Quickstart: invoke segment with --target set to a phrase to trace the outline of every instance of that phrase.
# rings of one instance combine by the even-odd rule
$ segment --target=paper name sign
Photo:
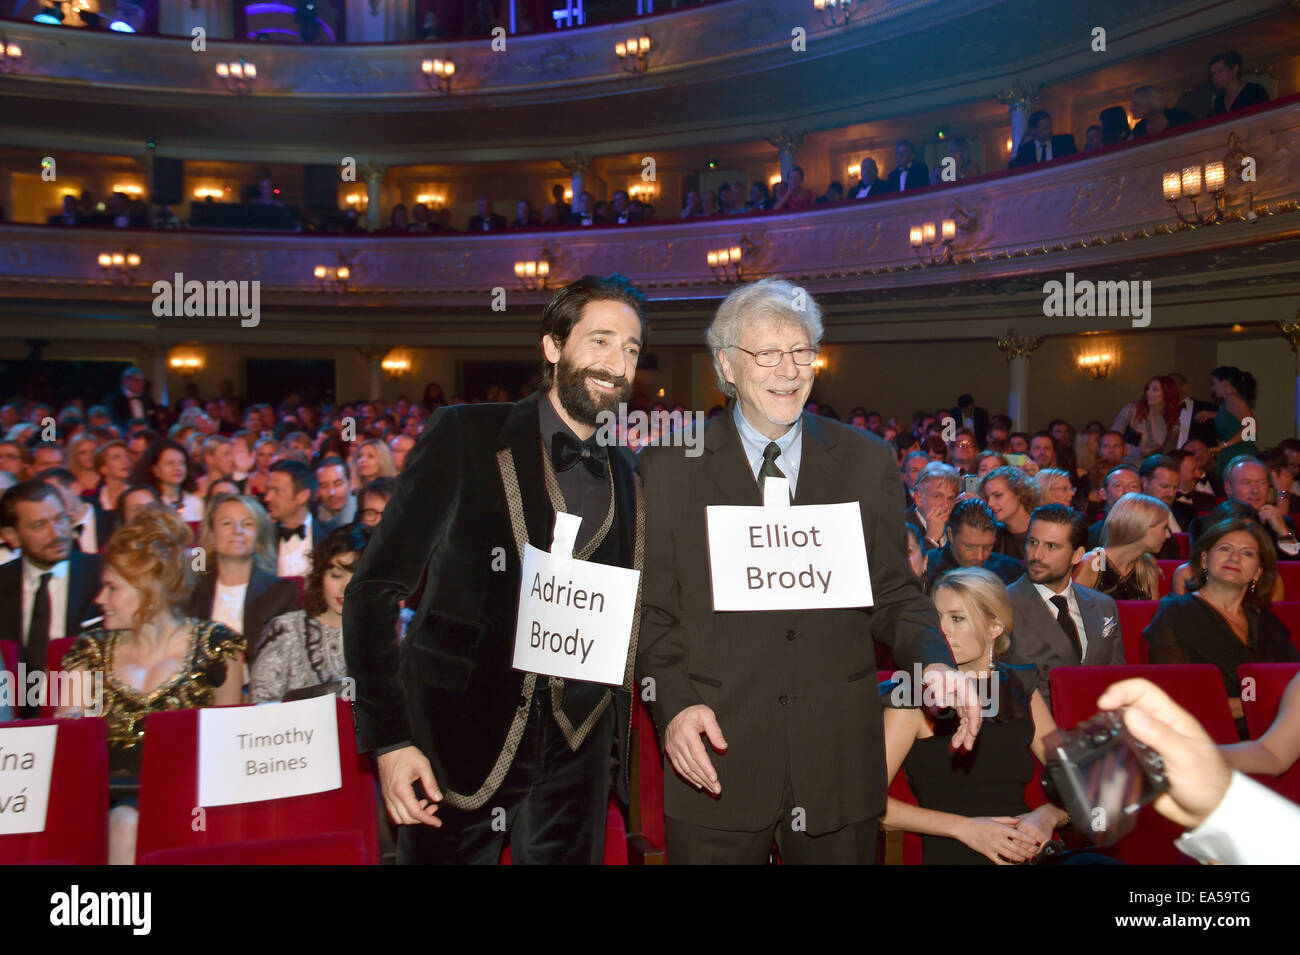
[[[199,710],[199,806],[206,807],[258,802],[333,790],[342,787],[335,696],[327,695],[294,702],[264,704],[252,707],[206,708]]]
[[[513,660],[515,670],[616,686],[623,685],[640,574],[635,570],[572,558],[572,548],[580,518],[560,512],[550,554],[526,543],[524,549]]]
[[[0,835],[44,832],[57,738],[58,725],[0,728]]]
[[[708,506],[706,513],[714,611],[826,609],[872,606],[873,600],[859,504],[853,503],[780,507]]]

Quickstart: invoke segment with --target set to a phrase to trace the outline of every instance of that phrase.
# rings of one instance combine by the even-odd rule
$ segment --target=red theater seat
[[[1143,637],[1143,632],[1157,611],[1159,600],[1117,600],[1116,604],[1118,609],[1126,664],[1147,664],[1149,646]]]
[[[1239,680],[1253,679],[1255,686],[1254,699],[1247,699],[1243,693],[1243,709],[1251,739],[1258,739],[1268,730],[1275,720],[1284,695],[1291,682],[1300,671],[1300,663],[1251,663],[1238,666]],[[1300,802],[1300,762],[1278,777],[1266,776],[1253,777],[1272,788],[1293,801]]]
[[[1297,599],[1275,602],[1271,604],[1270,608],[1272,612],[1289,630],[1292,643],[1300,649],[1300,593],[1297,593]]]
[[[76,636],[50,639],[47,649],[46,662],[46,673],[56,673],[62,669],[62,661],[64,656],[72,646],[78,638]],[[41,718],[52,718],[56,707],[50,704],[47,696],[47,704],[41,708]]]
[[[284,578],[295,582],[297,588],[298,596],[297,605],[298,609],[304,609],[305,593],[305,578],[298,576]]]
[[[631,733],[631,804],[629,808],[629,827],[628,846],[630,861],[635,864],[663,864],[665,860],[666,828],[664,805],[664,765],[650,709],[638,694],[634,694]]]
[[[1211,664],[1187,664],[1115,666],[1058,667],[1049,671],[1053,714],[1058,726],[1069,729],[1098,713],[1096,702],[1108,686],[1121,680],[1138,677],[1147,679],[1159,686],[1199,721],[1216,743],[1225,744],[1239,741],[1220,671]],[[1146,806],[1140,813],[1137,828],[1107,851],[1124,863],[1151,865],[1186,864],[1192,861],[1174,847],[1173,842],[1184,830]]]
[[[1158,559],[1157,564],[1160,571],[1160,578],[1158,582],[1158,593],[1160,597],[1166,596],[1172,592],[1172,583],[1175,571],[1184,561],[1169,559]]]
[[[1290,560],[1279,560],[1277,565],[1279,573],[1284,583],[1284,599],[1289,602],[1294,601],[1300,601],[1300,561]]]
[[[108,768],[106,726],[103,718],[86,718],[71,720],[40,719],[7,723],[5,727],[21,726],[58,725],[58,733],[45,828],[41,833],[0,835],[0,865],[31,864],[106,865],[108,856]]]
[[[195,831],[195,808],[198,804],[198,709],[153,713],[147,717],[139,803],[140,817],[137,844],[137,862],[165,850],[224,848],[220,856],[229,861],[263,861],[267,848],[253,844],[269,840],[310,840],[323,834],[358,833],[364,846],[364,864],[378,864],[379,857],[375,782],[368,755],[357,754],[351,708],[347,701],[336,700],[342,786],[337,790],[269,801],[205,808],[201,830]],[[283,843],[299,854],[329,854],[337,851],[338,842],[308,850],[297,842]]]
[[[1186,560],[1190,555],[1190,532],[1180,532],[1172,535],[1177,545],[1180,558]]]

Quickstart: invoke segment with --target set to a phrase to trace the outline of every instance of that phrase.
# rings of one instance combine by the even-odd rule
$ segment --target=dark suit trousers
[[[525,730],[513,763],[498,791],[478,810],[464,811],[445,806],[437,809],[442,828],[420,825],[400,827],[398,838],[398,864],[497,864],[508,837],[514,864],[599,864],[603,861],[606,814],[610,789],[610,765],[616,710],[611,704],[576,753],[572,752],[553,716],[546,677],[540,677]]]
[[[758,832],[722,830],[699,826],[670,817],[666,818],[666,854],[669,865],[763,865],[769,862],[774,838],[785,865],[872,865],[876,857],[878,818],[850,824],[830,833],[814,836],[796,829],[802,814],[797,813],[790,780],[787,775],[780,811],[771,824]]]

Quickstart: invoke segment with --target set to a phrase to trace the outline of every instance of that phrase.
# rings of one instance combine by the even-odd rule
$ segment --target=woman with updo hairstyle
[[[928,712],[914,696],[922,690],[903,681],[888,691],[883,719],[888,781],[902,769],[919,806],[889,797],[882,825],[922,834],[922,864],[1016,864],[1034,860],[1069,815],[1049,803],[1029,811],[1024,793],[1034,773],[1034,762],[1045,760],[1045,737],[1057,727],[1038,687],[1034,668],[1012,667],[1003,662],[1010,649],[1013,612],[1005,585],[995,574],[978,566],[952,570],[937,578],[931,594],[958,671],[969,678],[986,707],[974,749],[952,749],[951,738],[959,726],[959,714],[952,709]]]
[[[102,714],[107,723],[110,771],[119,790],[137,784],[148,713],[190,708],[238,704],[241,699],[244,640],[225,626],[184,616],[183,608],[193,585],[190,557],[191,531],[177,515],[164,507],[148,507],[112,535],[103,554],[102,586],[96,600],[104,610],[103,625],[81,635],[62,659],[63,670],[103,674]],[[136,814],[132,796],[125,797],[110,813],[110,864],[130,864],[134,857]],[[79,707],[63,707],[55,716],[83,716]]]

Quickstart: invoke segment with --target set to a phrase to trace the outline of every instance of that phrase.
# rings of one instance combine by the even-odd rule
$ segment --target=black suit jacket
[[[1038,164],[1038,140],[1030,140],[1020,146],[1014,159],[1010,164],[1011,168]],[[1077,153],[1077,149],[1074,138],[1071,134],[1057,134],[1052,136],[1052,147],[1053,159]]]
[[[713,709],[729,746],[725,755],[709,751],[722,788],[718,798],[697,790],[666,768],[664,784],[666,813],[673,818],[711,828],[754,831],[770,824],[779,812],[787,775],[813,835],[879,816],[886,803],[882,708],[877,687],[873,638],[890,646],[898,666],[954,662],[932,604],[922,593],[907,563],[902,514],[895,504],[901,495],[901,481],[893,454],[881,439],[838,422],[805,413],[795,505],[858,502],[872,579],[873,608],[721,613],[713,611],[705,509],[711,505],[761,505],[758,487],[729,409],[706,426],[702,456],[688,457],[683,448],[649,447],[641,453],[648,520],[638,681],[653,678],[652,710],[660,735],[677,712],[700,703]]]
[[[130,406],[130,402],[123,390],[119,389],[106,398],[105,403],[115,424],[122,428],[133,418]],[[142,405],[145,419],[153,420],[156,404],[152,397],[142,393],[138,397]]]
[[[900,189],[901,171],[898,167],[891,171],[887,179],[887,186],[889,192],[910,191],[921,188],[927,188],[931,186],[928,166],[919,160],[913,162],[907,172],[905,189]]]
[[[981,449],[985,446],[991,417],[985,408],[979,406],[975,406],[969,410],[973,422],[973,429],[977,444]],[[964,415],[962,409],[954,407],[950,411],[958,428],[964,427]]]
[[[961,566],[952,553],[950,541],[942,547],[927,551],[924,581],[924,591],[930,593],[937,578],[942,574]],[[1007,555],[993,551],[980,567],[993,573],[1008,586],[1024,574],[1024,567],[1022,562]]]
[[[1200,441],[1210,448],[1214,447],[1219,443],[1213,419],[1202,422],[1196,421],[1195,415],[1203,411],[1218,412],[1219,406],[1213,402],[1206,402],[1193,399],[1193,413],[1192,420],[1189,430],[1189,437]]]
[[[502,450],[513,452],[529,543],[549,552],[555,517],[545,486],[537,401],[547,399],[540,390],[519,402],[448,406],[437,410],[408,456],[381,521],[369,541],[346,592],[343,613],[344,648],[349,675],[355,680],[359,748],[374,751],[413,741],[429,759],[449,805],[472,810],[484,805],[496,789],[485,784],[504,747],[513,724],[527,720],[531,702],[523,692],[526,674],[511,669],[521,569],[497,457]],[[633,455],[622,447],[610,447],[616,505],[616,522],[622,542],[635,541],[638,486]],[[562,710],[571,727],[577,727],[603,703],[605,687],[579,681],[566,681]],[[424,588],[404,642],[396,641],[397,601],[409,598],[423,580]],[[630,710],[629,685],[613,691],[622,753]],[[618,774],[620,794],[626,798],[625,773]],[[623,567],[633,565],[632,553],[622,553]]]
[[[254,568],[251,573],[244,600],[242,633],[246,640],[245,660],[251,666],[260,645],[260,638],[264,627],[274,617],[298,609],[298,584],[291,579],[281,578]],[[186,607],[186,615],[205,620],[212,620],[213,603],[216,593],[217,575],[215,571],[200,575]]]
[[[94,600],[100,588],[100,556],[88,555],[74,549],[69,557],[68,596],[65,618],[65,636],[74,636],[81,632],[83,622],[102,615]],[[23,648],[22,631],[22,558],[17,558],[0,566],[0,641],[13,641]],[[45,670],[46,661],[26,659],[28,670]]]
[[[859,182],[849,193],[847,198],[854,199],[873,197],[890,191],[888,182],[878,177],[869,182]],[[869,187],[869,191],[863,196],[863,190]]]
[[[489,218],[490,231],[500,231],[507,229],[507,221],[504,216],[496,213],[492,213]],[[471,233],[484,231],[483,226],[484,217],[477,215],[473,215],[469,221],[466,231]]]

